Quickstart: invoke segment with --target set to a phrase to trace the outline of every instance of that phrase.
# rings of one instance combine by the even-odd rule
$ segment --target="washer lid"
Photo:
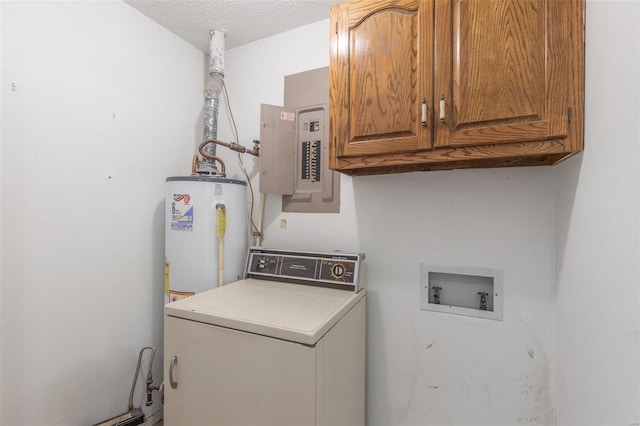
[[[364,290],[357,293],[349,291],[249,278],[239,281],[183,299],[165,305],[164,310],[165,315],[182,318],[309,345],[313,345],[337,323],[364,295]]]

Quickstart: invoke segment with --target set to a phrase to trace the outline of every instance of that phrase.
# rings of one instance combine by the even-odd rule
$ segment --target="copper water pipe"
[[[215,161],[219,162],[221,167],[221,174],[223,177],[226,176],[226,168],[225,164],[222,159],[216,156],[206,153],[203,148],[206,144],[211,143],[216,143],[225,146],[229,147],[230,144],[214,139],[207,139],[200,144],[198,149],[201,155],[205,158]]]

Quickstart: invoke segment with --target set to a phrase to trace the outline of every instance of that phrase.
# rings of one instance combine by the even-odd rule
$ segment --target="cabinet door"
[[[431,144],[432,104],[431,70],[432,66],[432,36],[433,2],[425,0],[349,2],[334,6],[331,10],[330,67],[330,134],[332,167],[336,166],[336,157],[361,156],[408,151],[429,148]]]
[[[242,426],[246,425],[299,426],[315,424],[315,394],[316,356],[315,349],[297,344],[172,317],[165,317],[165,339],[164,366],[165,388],[164,423],[168,426]],[[174,389],[170,383],[170,377],[178,383]],[[178,357],[170,373],[173,356]]]
[[[435,147],[502,143],[564,138],[568,135],[568,54],[571,50],[570,39],[570,2],[566,0],[508,0],[490,1],[468,0],[435,0],[435,73],[434,97],[436,117]]]

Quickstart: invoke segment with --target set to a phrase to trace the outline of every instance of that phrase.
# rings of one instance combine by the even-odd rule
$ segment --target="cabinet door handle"
[[[444,96],[441,96],[440,101],[440,114],[439,118],[440,124],[441,126],[445,125],[445,110],[446,106]]]
[[[172,389],[176,389],[178,387],[178,383],[174,380],[173,374],[175,366],[178,362],[178,358],[175,354],[171,359],[169,370],[169,379],[170,385]]]
[[[426,99],[423,98],[422,100],[421,111],[421,117],[422,127],[427,127],[427,110]]]

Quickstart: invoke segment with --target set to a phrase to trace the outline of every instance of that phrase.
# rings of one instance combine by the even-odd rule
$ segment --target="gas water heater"
[[[165,304],[242,278],[247,252],[247,205],[246,182],[222,177],[196,176],[166,177],[165,247]]]
[[[224,86],[224,57],[225,31],[211,30],[210,35],[209,76],[204,93],[204,140],[199,147],[202,161],[195,155],[192,164],[192,175],[166,178],[165,247],[165,304],[242,278],[248,243],[247,222],[247,182],[226,178],[224,161],[216,155],[216,146],[221,145],[237,152],[258,156],[258,148],[247,149],[236,143],[225,143],[217,139],[217,119],[221,93]]]

